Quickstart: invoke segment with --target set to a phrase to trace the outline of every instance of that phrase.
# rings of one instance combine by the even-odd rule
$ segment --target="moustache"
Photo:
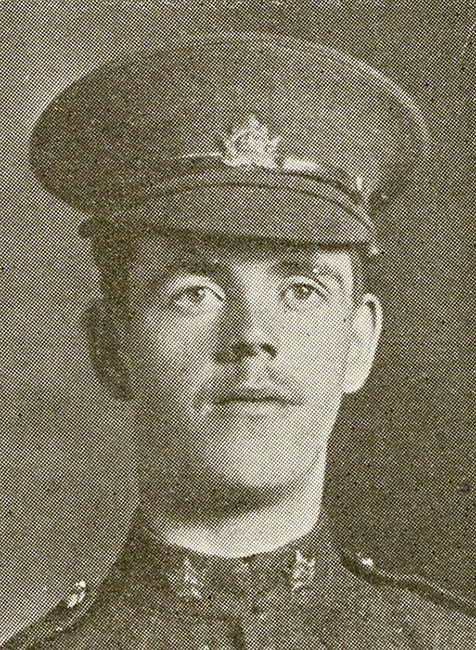
[[[224,376],[210,381],[200,389],[195,397],[194,406],[198,408],[205,404],[222,405],[233,402],[273,402],[285,406],[299,406],[305,404],[305,395],[295,380],[290,377],[278,376],[277,371],[265,373],[267,374],[258,378],[248,377]]]

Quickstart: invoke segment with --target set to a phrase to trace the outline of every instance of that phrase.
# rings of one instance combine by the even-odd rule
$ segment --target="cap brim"
[[[217,185],[159,196],[123,213],[119,221],[121,227],[134,232],[181,230],[213,235],[222,235],[234,238],[265,238],[302,243],[330,245],[335,244],[373,244],[373,234],[369,229],[369,225],[358,218],[349,210],[323,196],[281,188],[275,188],[240,185]],[[118,218],[111,215],[110,219],[93,217],[82,224],[80,234],[84,237],[100,236],[108,225],[117,229]]]

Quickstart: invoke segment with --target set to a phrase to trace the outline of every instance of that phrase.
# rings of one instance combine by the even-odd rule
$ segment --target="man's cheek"
[[[295,356],[304,359],[339,357],[347,347],[350,336],[350,328],[348,318],[344,315],[337,314],[329,317],[302,318],[293,322],[290,327],[282,330],[285,340],[283,351],[289,350]]]
[[[322,382],[324,378],[328,381],[341,376],[345,367],[349,346],[349,336],[347,328],[341,326],[339,320],[324,324],[318,321],[314,321],[304,326],[288,333],[286,344],[283,351],[287,368],[293,375],[312,387],[312,383],[318,381]]]
[[[144,322],[142,327],[137,329],[134,334],[134,341],[130,349],[137,375],[146,383],[160,384],[162,388],[173,386],[175,382],[190,376],[195,376],[198,370],[204,366],[212,353],[212,348],[210,337],[202,329],[195,327],[185,327],[179,328],[175,322],[160,322],[151,320]]]

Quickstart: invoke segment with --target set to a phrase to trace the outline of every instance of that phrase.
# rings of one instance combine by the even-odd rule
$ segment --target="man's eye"
[[[208,287],[202,286],[193,286],[181,290],[171,297],[170,302],[173,306],[179,309],[183,312],[193,314],[204,313],[218,309],[223,301],[223,297]]]
[[[302,311],[314,308],[320,306],[325,299],[324,293],[311,284],[297,283],[288,287],[283,291],[282,296],[285,304],[288,309],[298,311]]]

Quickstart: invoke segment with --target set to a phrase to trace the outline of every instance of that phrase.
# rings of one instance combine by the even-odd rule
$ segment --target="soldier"
[[[406,186],[428,147],[428,134],[418,109],[402,89],[368,66],[332,49],[295,40],[261,35],[223,35],[176,43],[100,68],[68,87],[47,107],[38,121],[31,139],[31,167],[46,190],[88,216],[79,230],[90,242],[101,277],[102,299],[89,310],[86,320],[94,367],[101,382],[116,399],[130,399],[135,409],[141,503],[122,552],[101,587],[90,590],[83,580],[51,613],[6,644],[5,648],[83,650],[96,648],[202,650],[278,650],[373,648],[476,648],[475,606],[420,579],[376,570],[371,561],[334,550],[321,505],[327,443],[344,394],[359,390],[370,371],[382,324],[379,298],[366,290],[364,266],[378,248],[373,218]]]

